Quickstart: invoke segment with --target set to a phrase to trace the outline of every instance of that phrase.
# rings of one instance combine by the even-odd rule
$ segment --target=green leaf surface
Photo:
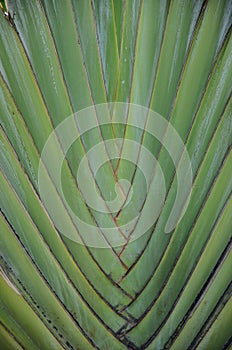
[[[184,0],[168,1],[140,0],[70,0],[64,1],[33,0],[7,0],[7,7],[1,0],[0,15],[0,346],[1,350],[62,349],[136,350],[183,349],[228,349],[231,341],[231,214],[232,210],[231,150],[232,132],[231,75],[232,71],[231,0]],[[133,235],[143,218],[155,217],[157,203],[146,206],[160,169],[163,175],[164,201],[150,227],[133,241]],[[76,216],[94,229],[94,242],[104,242],[103,246],[87,245],[89,231],[76,220]],[[190,160],[192,176],[191,197],[185,190],[188,173],[185,168],[186,150]],[[165,231],[174,207],[183,217],[169,233]],[[85,163],[84,191],[79,181],[78,170]],[[158,113],[165,126],[153,123],[152,111]],[[162,201],[161,181],[156,183],[157,202]],[[63,135],[60,131],[72,115],[71,126]],[[106,228],[114,228],[116,236],[110,241]],[[49,135],[54,142],[48,155],[43,153],[49,143]],[[41,173],[46,184],[46,197],[41,191]],[[83,134],[82,126],[88,129],[89,116],[93,117],[93,126]],[[177,142],[170,132],[173,127],[182,142]],[[151,157],[144,166],[144,149],[148,151]],[[121,205],[114,210],[112,202],[120,197]],[[63,220],[65,232],[60,229],[57,213]],[[133,225],[121,227],[138,215]],[[142,117],[143,107],[152,109]],[[176,204],[177,193],[182,193],[181,200]],[[113,102],[133,103],[119,106]],[[118,247],[111,243],[115,241],[121,240]],[[149,176],[145,175],[144,168],[149,169]]]

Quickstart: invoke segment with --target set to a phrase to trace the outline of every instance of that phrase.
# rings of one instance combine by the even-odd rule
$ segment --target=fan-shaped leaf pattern
[[[189,0],[164,1],[82,0],[54,1],[40,0],[32,1],[8,1],[8,13],[0,12],[0,282],[0,344],[2,349],[150,349],[228,349],[231,341],[231,187],[231,75],[232,69],[231,2],[226,0],[215,1]],[[145,130],[151,116],[147,114],[143,130],[133,126],[137,117],[129,103],[154,110],[177,131],[190,157],[193,180],[191,197],[183,217],[171,232],[167,233],[165,227],[174,205],[178,186],[177,169],[182,166],[185,156],[183,149],[178,149],[178,163],[174,163],[166,146],[169,136],[167,127],[157,139]],[[64,201],[46,163],[41,162],[41,155],[49,136],[70,115],[77,113],[73,128],[79,132],[78,112],[88,107],[107,103],[107,124],[102,125],[100,109],[93,107],[96,127],[84,134],[71,145],[62,163],[63,185],[69,201]],[[166,190],[162,209],[150,228],[136,240],[132,240],[134,227],[127,237],[121,227],[128,218],[145,207],[146,189],[138,164],[144,147],[156,158],[163,172]],[[129,202],[127,209],[122,206],[115,212],[104,215],[89,206],[76,178],[77,171],[82,159],[97,143],[102,145],[100,156],[107,160],[95,179],[97,191],[108,207],[109,193],[115,193],[116,183],[125,203]],[[62,233],[41,196],[38,174],[41,165],[53,196],[60,211],[65,215],[67,234]],[[99,248],[85,244],[85,238],[68,208],[69,203],[89,225],[95,225],[97,234],[108,246]],[[123,243],[115,247],[104,235],[104,227],[114,227]],[[123,111],[123,123],[118,123],[114,102],[128,103]],[[125,161],[126,139],[131,141],[130,157],[137,162]],[[56,143],[61,155],[65,153],[58,133]],[[68,235],[75,231],[82,244],[72,241]],[[132,185],[127,189],[120,180],[127,179]],[[93,176],[93,168],[90,161],[89,168]],[[151,206],[149,216],[155,210]]]

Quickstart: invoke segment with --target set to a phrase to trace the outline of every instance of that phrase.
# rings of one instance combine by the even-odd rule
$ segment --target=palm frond
[[[231,36],[231,0],[124,1],[120,0],[17,1],[7,1],[8,16],[0,10],[0,279],[0,345],[2,349],[115,349],[228,349],[231,343],[231,188],[231,135],[232,131],[231,104],[232,41]],[[91,154],[94,145],[102,145],[87,164],[98,194],[106,207],[105,214],[88,205],[85,195],[94,193],[88,182],[84,194],[76,178],[82,159]],[[148,219],[153,218],[152,224],[143,232],[133,239],[137,220],[128,235],[122,226],[133,217],[143,218],[144,207]],[[149,190],[160,168],[163,175],[164,195],[157,189],[157,202],[163,202],[157,210],[156,203],[146,206]],[[146,183],[140,164],[144,148],[157,162],[156,173],[147,160],[150,183]],[[87,234],[75,220],[75,214],[95,230],[97,244],[88,244]],[[167,230],[178,192],[184,195],[177,209],[181,219]],[[48,187],[48,199],[53,198],[55,209],[48,206],[42,195],[39,174],[43,175]],[[64,198],[56,181],[56,159],[63,157],[61,173]],[[42,155],[50,135],[54,136],[53,153],[47,161]],[[85,111],[90,111],[95,125],[82,134],[79,129],[86,122]],[[123,205],[112,211],[107,211],[116,193],[123,197]],[[64,139],[59,131],[59,126],[74,116]],[[185,194],[187,176],[192,173],[191,197]],[[55,210],[65,222],[65,232],[61,232]],[[111,239],[105,234],[108,228],[115,230],[117,237]],[[152,112],[164,122],[152,125]],[[187,153],[191,163],[191,173],[185,169]],[[181,144],[174,141],[172,129],[180,136]],[[72,137],[72,128],[74,135],[79,132],[80,138],[68,144]],[[182,189],[178,175],[181,170],[183,177]],[[102,167],[97,168],[97,159],[102,159]],[[117,112],[122,113],[122,119],[118,119]]]

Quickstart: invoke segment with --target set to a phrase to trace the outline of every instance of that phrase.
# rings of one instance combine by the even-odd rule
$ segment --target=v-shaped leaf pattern
[[[227,349],[231,340],[231,332],[226,321],[231,309],[231,171],[231,87],[230,78],[232,69],[231,4],[230,0],[210,1],[96,0],[36,1],[8,1],[8,14],[0,13],[0,271],[0,347],[15,349],[164,349],[204,349],[207,341],[210,347],[218,328],[223,336],[214,340],[214,349]],[[185,197],[178,208],[183,217],[167,232],[166,227],[174,206],[178,191],[184,193],[190,172],[186,171],[180,190],[178,173],[186,160],[186,153],[190,159],[192,176],[191,197]],[[65,232],[61,232],[59,221],[44,199],[40,186],[39,168],[49,188],[48,197],[53,199],[60,221],[64,221]],[[103,245],[86,244],[88,232],[75,219],[76,214],[84,223],[94,228],[96,235]],[[48,160],[41,156],[52,134],[54,138],[55,149]],[[57,181],[56,161],[63,158],[61,171],[63,196]],[[59,128],[71,115],[72,127],[62,134]],[[180,137],[182,149],[173,138],[176,133]],[[153,113],[160,116],[152,123]],[[84,163],[84,173],[77,172]],[[117,234],[113,238],[108,235],[109,231]],[[79,183],[82,175],[84,190]],[[92,118],[92,124],[88,125],[88,117]],[[72,136],[79,135],[73,143]],[[145,177],[145,167],[150,175]],[[155,198],[148,205],[148,198]]]

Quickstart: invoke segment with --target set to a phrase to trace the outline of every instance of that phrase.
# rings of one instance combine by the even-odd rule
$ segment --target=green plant
[[[0,349],[101,349],[226,349],[230,347],[231,333],[231,153],[231,2],[224,0],[195,1],[185,0],[166,1],[80,0],[59,1],[38,0],[32,1],[18,0],[8,2],[8,16],[0,13],[0,204]],[[81,158],[97,143],[105,141],[106,147],[100,154],[110,155],[106,140],[128,139],[144,146],[158,161],[165,176],[166,193],[163,207],[151,228],[137,239],[107,248],[81,244],[70,238],[71,232],[76,229],[66,205],[61,199],[56,186],[50,187],[60,211],[66,215],[67,232],[60,232],[52,214],[42,201],[38,176],[42,152],[50,134],[71,115],[88,107],[112,102],[132,103],[149,108],[158,113],[177,131],[186,147],[191,161],[193,183],[190,201],[182,218],[171,232],[165,233],[165,227],[176,198],[179,184],[176,174],[182,158],[175,164],[164,146],[168,135],[164,129],[160,140],[129,123],[115,123],[96,127],[84,134],[68,150],[62,169],[62,183],[69,205],[83,216],[89,224],[95,223],[97,233],[108,223],[118,227],[142,208],[146,195],[146,186],[143,177],[136,164],[127,160],[109,159],[95,180],[104,200],[110,201],[109,192],[114,190],[115,179],[125,178],[134,185],[134,196],[128,210],[118,210],[112,214],[103,215],[87,205],[74,181]],[[131,192],[120,182],[118,189],[126,196]],[[58,154],[55,150],[50,158],[51,164]],[[107,115],[113,120],[113,111],[110,107]],[[120,157],[120,143],[115,145]],[[47,177],[52,184],[53,176],[48,173]],[[137,149],[132,147],[131,158]],[[101,116],[96,106],[97,118]],[[151,206],[148,215],[153,215]]]

